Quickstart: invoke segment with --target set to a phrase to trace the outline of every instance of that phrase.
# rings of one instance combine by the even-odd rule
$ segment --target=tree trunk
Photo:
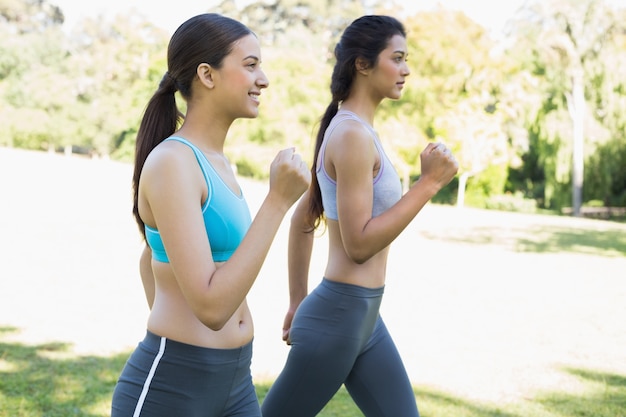
[[[460,208],[464,207],[464,202],[465,192],[467,181],[470,176],[471,175],[467,172],[463,172],[459,177],[458,191],[457,196],[457,207]]]
[[[584,173],[584,125],[585,105],[583,72],[582,68],[574,70],[572,78],[573,85],[572,88],[572,96],[568,103],[573,125],[573,141],[572,164],[572,212],[574,217],[580,217],[582,204],[582,193]]]

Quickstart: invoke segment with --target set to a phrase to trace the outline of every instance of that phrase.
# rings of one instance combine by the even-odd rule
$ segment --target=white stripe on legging
[[[151,368],[145,382],[140,396],[134,412],[133,417],[139,417],[152,380],[155,372],[160,360],[163,355],[165,348],[166,337],[161,337],[160,346],[159,350],[154,360]]]

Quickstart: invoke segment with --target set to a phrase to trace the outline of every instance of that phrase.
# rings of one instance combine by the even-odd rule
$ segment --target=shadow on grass
[[[584,393],[551,392],[541,394],[533,398],[502,404],[476,402],[421,386],[415,389],[421,417],[626,417],[626,377],[618,375],[579,369],[564,369],[564,371],[578,378],[583,382],[585,389]],[[317,417],[363,417],[363,415],[353,402],[343,386]],[[269,384],[257,384],[257,392],[262,402],[269,388]]]
[[[584,392],[575,393],[556,391],[543,393],[533,398],[504,405],[477,403],[425,388],[416,390],[416,396],[420,405],[420,412],[423,417],[448,416],[463,417],[525,417],[529,416],[538,417],[626,417],[626,376],[576,368],[566,368],[562,370],[583,382]]]
[[[439,231],[434,233],[422,232],[422,236],[430,240],[434,240],[481,245],[497,245],[518,252],[545,253],[566,253],[588,254],[609,257],[619,257],[626,256],[626,233],[621,229],[598,230],[591,228],[572,228],[544,225],[532,225],[528,227],[521,227],[509,226],[505,228],[497,227],[472,227],[451,230],[447,233]]]
[[[603,372],[571,368],[566,368],[565,371],[583,381],[587,389],[583,396],[560,392],[544,394],[537,397],[536,401],[549,410],[553,410],[557,416],[578,417],[626,417],[626,376]]]
[[[119,374],[129,354],[121,354],[109,357],[81,356],[72,353],[68,343],[50,343],[31,345],[14,342],[0,341],[0,417],[64,417],[73,416],[98,417],[110,415],[110,399]],[[0,327],[0,340],[10,333],[18,332],[18,329],[11,327]]]
[[[488,405],[483,405],[469,401],[447,394],[421,387],[415,390],[421,417],[525,417],[528,415],[507,412]],[[318,417],[363,417],[363,414],[353,402],[346,389],[343,386],[325,407],[318,415]],[[264,384],[257,384],[257,392],[261,401],[267,393],[269,386]]]
[[[566,368],[562,370],[583,382],[584,391],[575,393],[559,391],[545,392],[537,395],[533,398],[502,405],[477,403],[425,388],[416,390],[416,395],[420,404],[422,417],[448,416],[461,417],[611,417],[626,417],[626,376],[590,370],[574,368]]]

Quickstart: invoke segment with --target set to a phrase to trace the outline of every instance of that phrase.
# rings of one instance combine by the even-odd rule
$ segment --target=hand
[[[295,312],[291,310],[289,310],[286,315],[284,321],[283,325],[283,329],[282,340],[283,340],[288,344],[286,345],[291,345],[290,332],[290,330],[292,322]]]
[[[289,206],[296,202],[309,187],[311,180],[311,172],[299,154],[295,153],[295,148],[289,148],[280,151],[272,163],[270,169],[270,191],[278,193],[281,197],[285,199]]]
[[[429,143],[420,155],[421,167],[421,177],[432,182],[440,189],[449,183],[457,173],[459,168],[458,163],[448,148],[443,143]]]

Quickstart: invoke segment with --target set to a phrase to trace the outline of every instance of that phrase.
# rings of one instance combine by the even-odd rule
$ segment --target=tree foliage
[[[508,38],[494,39],[483,28],[462,13],[441,8],[402,18],[408,33],[410,75],[401,101],[385,101],[377,116],[375,126],[406,183],[420,175],[419,154],[428,141],[443,141],[452,148],[461,166],[459,179],[440,194],[441,201],[496,208],[504,193],[539,207],[557,209],[572,203],[573,138],[578,126],[573,122],[575,70],[582,70],[584,113],[584,201],[598,201],[605,205],[626,205],[626,79],[622,76],[626,61],[626,9],[614,9],[601,0],[552,0],[545,2],[528,2],[511,24]],[[0,146],[80,152],[132,161],[136,131],[145,106],[166,70],[167,34],[136,13],[86,19],[70,31],[63,27],[63,11],[46,0],[0,0]],[[395,1],[351,0],[258,0],[240,9],[233,0],[225,0],[213,10],[243,21],[258,35],[262,44],[263,66],[271,85],[262,95],[262,109],[257,119],[237,121],[229,135],[227,151],[241,174],[264,178],[270,161],[280,147],[295,146],[310,159],[318,121],[330,99],[329,85],[333,62],[332,50],[343,29],[356,17],[368,13],[404,15]]]
[[[583,166],[597,160],[596,152],[599,146],[619,134],[607,119],[606,114],[616,115],[614,108],[607,109],[620,100],[624,93],[619,90],[621,81],[610,73],[616,69],[616,61],[624,60],[623,38],[625,27],[617,11],[601,0],[552,0],[532,3],[522,10],[515,24],[515,45],[511,50],[537,79],[543,96],[543,103],[530,129],[534,132],[535,146],[539,148],[536,158],[531,158],[544,173],[541,177],[544,183],[539,186],[533,185],[533,189],[543,189],[541,200],[545,207],[557,209],[570,204],[575,206],[582,201]],[[586,200],[590,200],[595,188],[585,187]],[[617,119],[623,119],[623,112]]]

